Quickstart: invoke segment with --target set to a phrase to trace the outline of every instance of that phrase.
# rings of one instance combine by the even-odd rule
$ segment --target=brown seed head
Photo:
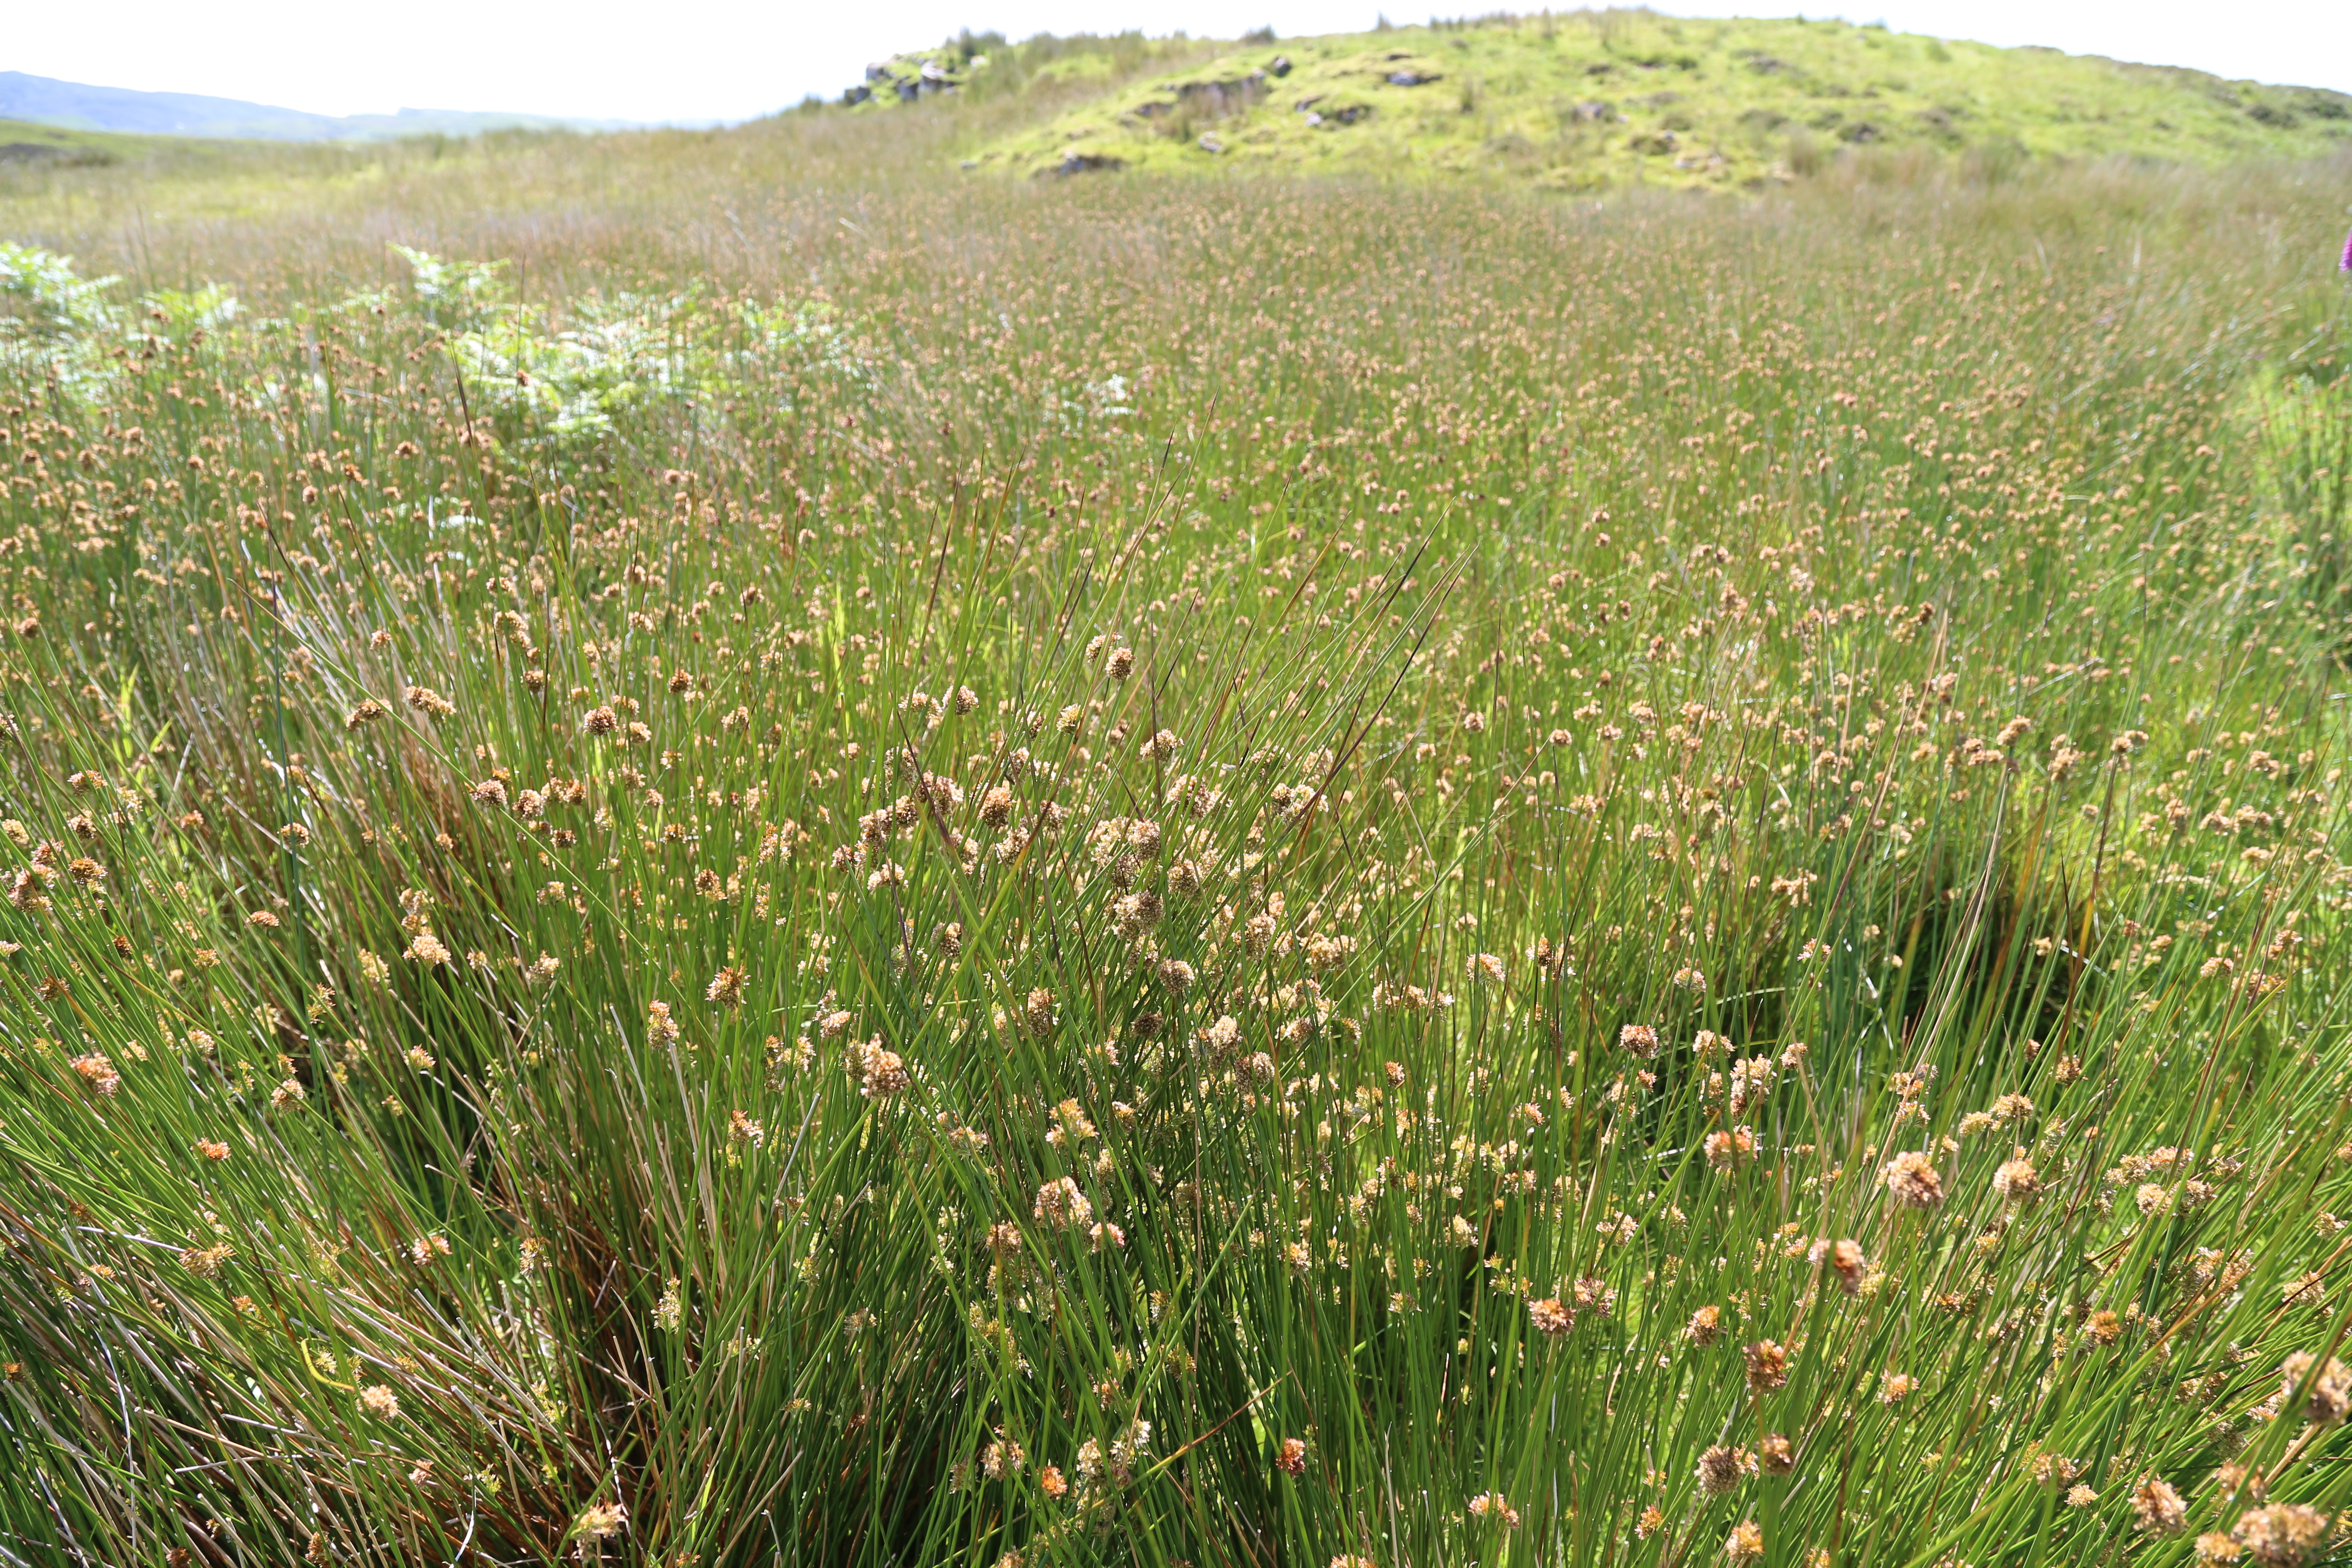
[[[1708,1447],[1702,1455],[1696,1466],[1696,1479],[1701,1491],[1707,1496],[1718,1496],[1729,1491],[1756,1473],[1758,1462],[1754,1455],[1745,1448],[1718,1445]]]

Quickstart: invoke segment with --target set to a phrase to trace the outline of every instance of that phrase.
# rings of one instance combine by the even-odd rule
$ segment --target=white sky
[[[0,37],[0,69],[142,89],[198,92],[336,114],[389,111],[404,106],[701,122],[748,118],[793,103],[809,91],[831,97],[857,78],[864,62],[900,48],[933,45],[962,26],[1006,33],[1186,29],[1198,36],[1228,37],[1265,23],[1287,37],[1369,27],[1383,0],[883,0],[876,5],[811,5],[808,0],[673,0],[649,7],[638,0],[404,0],[394,7],[324,5],[316,0],[111,0],[100,22],[81,5],[17,5]],[[2229,76],[2352,90],[2352,5],[2344,0],[2240,0],[2218,10],[2212,0],[1815,0],[1808,14],[1885,22],[1900,30],[2196,67]],[[1659,0],[1659,8],[1685,15],[1774,14],[1771,5]],[[1496,8],[1497,0],[1452,0],[1444,15],[1475,14]],[[1398,23],[1426,19],[1405,0],[1386,6]]]

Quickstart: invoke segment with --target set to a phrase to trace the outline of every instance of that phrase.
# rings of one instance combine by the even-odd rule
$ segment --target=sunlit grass
[[[1833,20],[1694,20],[1617,9],[1445,22],[1353,34],[1247,43],[1097,93],[1045,122],[1000,137],[974,157],[978,167],[1038,175],[1103,165],[1132,172],[1339,171],[1418,178],[1486,178],[1580,192],[1648,184],[1716,191],[1751,189],[1815,173],[1837,158],[1914,165],[1958,161],[1985,173],[2005,173],[2033,158],[2139,157],[2200,163],[2325,153],[2352,139],[2352,97],[2322,89],[2224,80],[2206,73],[1909,35]]]

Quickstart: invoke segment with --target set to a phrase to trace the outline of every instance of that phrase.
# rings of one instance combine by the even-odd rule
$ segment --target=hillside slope
[[[146,91],[65,81],[16,71],[0,71],[0,117],[77,130],[160,135],[288,141],[374,140],[436,133],[462,135],[510,127],[592,130],[623,128],[625,122],[570,121],[518,113],[403,109],[396,113],[337,117],[205,95]]]
[[[1737,189],[1802,174],[1849,149],[1908,149],[2007,164],[2030,156],[2142,156],[2188,162],[2311,154],[2352,142],[2352,96],[2230,80],[2190,70],[1937,39],[1832,21],[1677,19],[1622,11],[1445,24],[1234,47],[1208,62],[1133,81],[987,146],[972,163],[1026,175],[1122,169],[1282,168],[1499,175],[1573,190],[1646,184]]]
[[[0,169],[32,167],[86,167],[111,163],[125,156],[146,152],[152,144],[146,138],[79,130],[0,116]]]

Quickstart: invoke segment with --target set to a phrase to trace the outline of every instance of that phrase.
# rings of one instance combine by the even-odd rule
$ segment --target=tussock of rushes
[[[855,232],[834,221],[862,122],[793,116],[772,136],[814,171],[755,202],[698,140],[648,140],[642,223],[573,192],[549,239],[436,206],[432,227],[525,247],[509,269],[396,260],[380,293],[315,281],[373,270],[310,216],[176,231],[174,256],[248,292],[255,308],[198,326],[190,298],[0,333],[4,1520],[31,1558],[129,1563],[157,1541],[290,1561],[2318,1561],[2352,1383],[2332,1356],[2351,1214],[2341,721],[2327,699],[2350,645],[2335,299],[2272,249],[2229,240],[2332,224],[2324,182],[2294,171],[1801,191],[1745,210],[1131,182],[1019,193],[908,175]],[[563,145],[454,153],[436,192]],[[106,205],[0,192],[26,233]],[[708,213],[731,210],[759,243],[711,248]],[[1132,264],[1136,233],[1217,233]]]

